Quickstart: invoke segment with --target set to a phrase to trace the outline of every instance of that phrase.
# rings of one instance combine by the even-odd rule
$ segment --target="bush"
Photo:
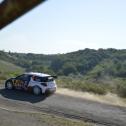
[[[92,83],[86,83],[82,85],[82,91],[92,92],[96,94],[100,94],[103,95],[107,93],[107,89],[103,86],[98,84]]]
[[[5,76],[0,76],[0,80],[6,80],[8,78]]]
[[[123,82],[123,83],[117,85],[117,92],[120,97],[126,97],[126,83]]]
[[[65,77],[59,77],[57,81],[58,86],[60,87],[67,88],[75,90],[84,91],[91,92],[97,94],[102,94],[103,95],[107,93],[107,87],[105,85],[93,83],[83,80],[85,79],[79,78]]]

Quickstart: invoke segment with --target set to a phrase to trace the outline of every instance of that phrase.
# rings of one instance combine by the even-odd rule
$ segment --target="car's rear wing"
[[[55,79],[59,78],[55,75],[49,77],[53,77]]]

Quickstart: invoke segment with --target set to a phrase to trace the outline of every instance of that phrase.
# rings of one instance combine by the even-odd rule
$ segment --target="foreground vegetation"
[[[105,94],[109,92],[115,93],[122,97],[126,97],[126,50],[106,49],[92,50],[94,49],[86,49],[84,50],[80,50],[78,51],[65,54],[49,55],[37,54],[27,53],[29,54],[21,53],[16,53],[0,51],[0,80],[3,80],[11,76],[16,76],[16,75],[25,71],[34,71],[47,73],[60,76],[57,80],[57,83],[59,87],[63,87],[72,89],[77,90],[92,92],[98,94]]]
[[[63,76],[61,78],[60,76],[57,80],[58,87],[65,88],[67,88],[80,91],[92,92],[98,94],[102,94],[102,95],[107,93],[107,92],[109,88],[107,85],[104,85],[100,84],[85,80],[84,78],[74,77],[68,76],[70,77]]]
[[[61,117],[59,117],[52,115],[45,114],[41,114],[40,116],[40,120],[43,124],[43,122],[48,124],[48,126],[92,126],[94,125],[90,123],[86,123],[82,121],[74,120]],[[33,116],[36,116],[34,113]]]
[[[117,94],[118,96],[122,97],[126,97],[126,80],[121,78],[115,78],[117,79],[111,78],[102,80],[98,80],[96,81],[92,79],[89,79],[82,77],[68,76],[70,77],[62,76],[58,78],[57,81],[58,86],[62,88],[67,88],[80,91],[85,92],[89,92],[97,94],[104,95],[110,92],[111,93]]]
[[[18,126],[16,125],[21,126],[27,126],[25,125],[30,126],[94,126],[94,124],[84,122],[84,121],[77,120],[65,118],[66,117],[60,117],[53,115],[40,112],[42,113],[33,113],[29,112],[31,113],[25,112],[13,112],[0,110],[1,114],[2,113],[1,115],[3,115],[0,120],[0,125],[3,126]]]

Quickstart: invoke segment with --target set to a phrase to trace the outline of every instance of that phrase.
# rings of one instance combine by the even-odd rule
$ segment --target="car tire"
[[[5,84],[5,88],[9,90],[12,90],[13,88],[13,83],[11,81],[7,81]]]
[[[36,95],[40,95],[41,94],[41,90],[38,86],[34,86],[33,89],[33,94]]]

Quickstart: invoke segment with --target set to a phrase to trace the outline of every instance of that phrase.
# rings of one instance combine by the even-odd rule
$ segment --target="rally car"
[[[44,94],[49,93],[53,93],[55,92],[57,87],[56,83],[54,79],[56,78],[56,76],[52,76],[47,74],[41,73],[32,72],[28,73],[25,73],[14,78],[9,78],[11,79],[6,80],[5,84],[5,88],[10,90],[15,89],[23,90],[27,91],[31,91],[36,95]]]

